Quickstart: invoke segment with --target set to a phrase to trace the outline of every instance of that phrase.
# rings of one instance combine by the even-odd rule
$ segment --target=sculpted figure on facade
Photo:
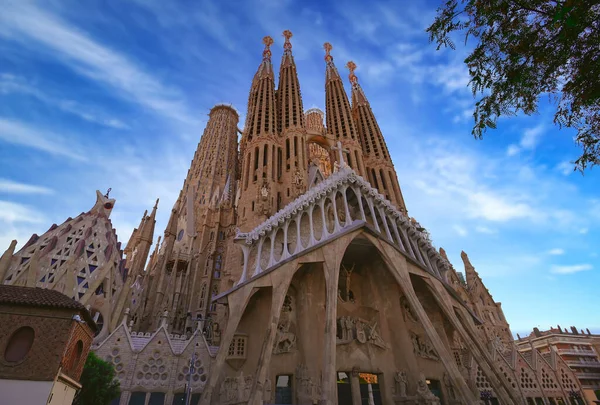
[[[381,337],[378,330],[378,323],[376,320],[371,324],[365,320],[348,316],[343,316],[337,319],[337,344],[348,344],[356,340],[360,343],[363,344],[369,343],[383,349],[387,349],[387,346],[385,342]]]
[[[419,400],[419,404],[428,405],[440,405],[440,399],[431,392],[427,384],[427,381],[424,375],[421,372],[417,385],[417,396]]]
[[[395,377],[394,375],[395,385],[395,396],[399,399],[403,399],[407,397],[407,376],[405,371],[400,371],[402,372],[396,372]]]
[[[296,345],[296,335],[289,330],[292,323],[293,315],[293,301],[291,295],[286,295],[282,307],[280,319],[277,330],[275,344],[273,349],[273,353],[276,354],[286,353],[292,351]]]
[[[405,320],[409,320],[414,323],[418,323],[418,321],[417,317],[414,313],[407,298],[403,295],[400,299],[400,304],[403,311],[404,317]]]
[[[313,380],[309,373],[308,369],[305,365],[301,364],[296,369],[296,384],[297,404],[302,405],[311,405],[315,403],[319,400],[321,392],[320,382]]]
[[[443,380],[446,390],[446,394],[447,394],[449,398],[449,402],[454,402],[456,399],[456,394],[453,385],[447,372],[445,372],[443,376]]]
[[[266,216],[270,216],[272,212],[271,195],[270,184],[265,178],[259,190],[257,202],[257,209],[261,214]]]
[[[293,193],[295,197],[297,197],[301,195],[306,191],[305,188],[304,178],[299,170],[296,170],[294,174],[292,182],[293,186]]]
[[[432,346],[425,337],[423,338],[411,331],[411,338],[413,346],[414,353],[421,357],[433,360],[439,360],[439,357]]]

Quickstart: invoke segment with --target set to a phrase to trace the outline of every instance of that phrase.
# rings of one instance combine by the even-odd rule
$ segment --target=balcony
[[[580,379],[596,379],[600,380],[600,373],[596,373],[580,372],[575,372],[577,378]]]
[[[584,350],[564,349],[558,349],[558,353],[562,355],[567,355],[588,356],[592,356],[597,357],[597,355],[595,351],[591,350]]]
[[[576,367],[595,368],[600,368],[600,362],[584,361],[573,361],[569,360],[565,362],[571,367]]]

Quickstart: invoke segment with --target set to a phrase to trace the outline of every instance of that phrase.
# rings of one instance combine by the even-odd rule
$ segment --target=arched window
[[[31,348],[35,337],[34,330],[30,327],[26,326],[18,329],[13,333],[9,340],[5,350],[4,357],[5,361],[10,362],[19,362],[25,359]]]

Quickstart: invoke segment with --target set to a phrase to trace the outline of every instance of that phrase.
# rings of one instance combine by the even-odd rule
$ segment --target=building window
[[[183,238],[184,232],[183,228],[182,230],[180,230],[178,234],[177,239],[179,241]]]
[[[337,386],[338,400],[338,404],[351,404],[352,402],[351,381],[350,377],[350,373],[346,372],[337,372]]]
[[[245,359],[246,357],[247,336],[240,335],[236,335],[232,340],[229,347],[227,359]]]
[[[74,351],[69,363],[68,368],[69,371],[74,371],[78,366],[81,359],[83,353],[83,349],[84,345],[82,340],[79,340],[76,344]]]
[[[24,360],[32,347],[35,336],[34,330],[30,327],[25,326],[20,328],[13,333],[9,340],[5,350],[4,357],[5,361],[10,362],[19,362]]]
[[[292,404],[292,375],[278,375],[276,378],[275,401],[276,404]]]
[[[381,392],[380,392],[378,376],[376,374],[364,373],[359,373],[359,382],[361,399],[361,403],[366,404],[382,405]]]
[[[132,393],[129,400],[128,405],[144,405],[145,403],[146,396],[146,392],[132,392]]]

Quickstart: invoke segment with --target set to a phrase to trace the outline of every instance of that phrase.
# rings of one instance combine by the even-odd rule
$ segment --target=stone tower
[[[114,329],[116,322],[120,320],[120,311],[115,310],[123,296],[128,273],[117,236],[110,219],[116,200],[96,190],[96,202],[90,210],[66,221],[60,225],[53,224],[48,230],[40,236],[34,234],[18,252],[14,253],[16,240],[0,259],[0,280],[3,284],[20,286],[35,287],[56,290],[78,301],[89,308],[99,327],[97,339],[101,339]],[[153,221],[148,221],[146,228],[149,233],[153,232],[154,225]],[[149,249],[150,240],[145,248]]]
[[[352,115],[363,147],[363,151],[366,173],[366,177],[375,188],[402,211],[406,213],[406,208],[392,161],[386,144],[380,129],[370,105],[362,89],[354,72],[356,68],[356,64],[351,61],[346,65],[350,72],[349,77],[352,88]]]
[[[273,39],[268,36],[262,39],[265,46],[263,53],[263,59],[253,79],[250,91],[246,122],[242,137],[243,150],[241,150],[242,168],[238,205],[239,221],[238,226],[243,229],[250,229],[275,212],[279,204],[278,182],[282,181],[282,167],[283,151],[277,129],[277,112],[274,77],[270,47],[273,43]]]
[[[336,142],[340,142],[343,149],[344,159],[348,165],[360,175],[366,178],[365,168],[363,160],[363,149],[360,143],[360,139],[352,115],[352,110],[339,73],[333,62],[333,56],[329,53],[333,48],[331,44],[325,42],[324,47],[326,54],[325,58],[326,64],[325,92],[326,104],[326,118],[328,131],[333,135]],[[339,166],[342,163],[337,160]]]
[[[134,330],[148,330],[158,327],[166,310],[170,331],[182,334],[197,316],[205,317],[216,308],[210,304],[210,298],[219,292],[227,242],[232,234],[235,223],[235,215],[233,206],[237,176],[237,124],[240,117],[232,107],[225,105],[216,105],[210,112],[207,124],[195,153],[178,199],[173,207],[160,249],[154,253],[137,293],[141,301],[132,316]]]
[[[277,93],[278,125],[283,145],[283,159],[281,171],[282,172],[280,190],[277,195],[277,211],[305,192],[307,179],[307,166],[306,133],[304,126],[304,115],[303,106],[296,66],[292,53],[292,45],[290,41],[292,34],[288,29],[282,33],[285,38],[283,55],[281,61]]]

